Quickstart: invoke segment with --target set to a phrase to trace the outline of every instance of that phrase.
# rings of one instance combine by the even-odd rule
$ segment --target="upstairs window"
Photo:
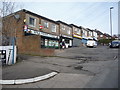
[[[77,29],[77,34],[80,34],[80,29]]]
[[[69,28],[67,32],[69,34],[71,34],[71,32]]]
[[[81,30],[76,28],[75,31],[76,34],[81,34],[80,31]]]
[[[44,22],[44,28],[48,28],[49,27],[49,23],[48,22]]]
[[[63,30],[65,30],[65,26],[63,24],[62,29]]]
[[[36,19],[31,17],[29,17],[29,25],[31,26],[35,26]]]
[[[57,30],[56,25],[52,24],[51,29],[52,32],[56,32],[56,28]]]
[[[100,35],[100,37],[103,37],[103,35]]]

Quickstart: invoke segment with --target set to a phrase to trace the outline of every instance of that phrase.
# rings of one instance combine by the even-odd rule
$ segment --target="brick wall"
[[[39,55],[49,56],[54,55],[54,49],[41,49],[41,42],[40,40],[41,36],[33,35],[29,36],[25,36],[24,33],[23,28],[24,24],[25,14],[24,12],[19,12],[15,14],[19,14],[20,15],[20,19],[18,20],[15,19],[14,16],[7,17],[4,23],[4,31],[6,36],[6,34],[11,37],[16,37],[16,43],[18,54],[21,54],[19,53],[24,54]]]

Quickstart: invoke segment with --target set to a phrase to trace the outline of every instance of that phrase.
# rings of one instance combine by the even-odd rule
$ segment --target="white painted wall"
[[[6,50],[6,64],[11,65],[12,64],[12,58],[13,58],[13,46],[0,46],[0,50]],[[16,53],[17,51],[16,51],[16,46],[14,46],[14,65],[16,63],[16,56],[17,54]],[[10,54],[9,62],[8,62],[8,56],[9,56],[10,49],[12,49]],[[7,63],[8,62],[8,63]]]

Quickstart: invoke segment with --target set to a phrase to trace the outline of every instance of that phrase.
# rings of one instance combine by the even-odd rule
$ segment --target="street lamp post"
[[[111,40],[112,38],[112,19],[111,10],[115,7],[110,7],[110,26],[111,36]]]

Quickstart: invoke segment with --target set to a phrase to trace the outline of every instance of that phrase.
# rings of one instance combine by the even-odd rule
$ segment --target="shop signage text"
[[[46,33],[39,31],[29,29],[25,30],[27,29],[23,30],[27,33],[29,33],[37,35],[45,36],[45,37],[58,38],[59,40],[59,36],[54,35]]]

